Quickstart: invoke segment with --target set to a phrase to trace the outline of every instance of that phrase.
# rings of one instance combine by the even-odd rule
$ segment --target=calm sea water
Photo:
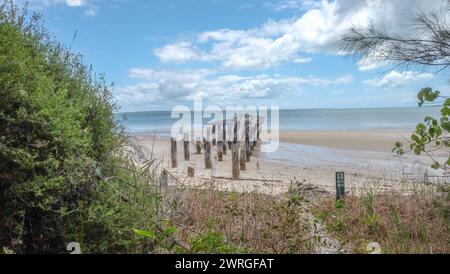
[[[425,108],[388,108],[366,109],[317,109],[295,110],[280,110],[280,130],[322,131],[353,130],[391,130],[414,129],[418,122],[422,122],[425,117],[430,115],[435,117],[439,116],[439,107],[427,107]],[[125,115],[126,119],[123,123],[127,131],[131,133],[152,133],[156,131],[160,135],[168,135],[172,126],[178,119],[171,119],[171,111],[150,111],[148,112],[140,112],[117,114],[118,119]],[[207,123],[210,119],[203,119],[203,123]],[[269,114],[268,120],[269,124],[271,119]]]

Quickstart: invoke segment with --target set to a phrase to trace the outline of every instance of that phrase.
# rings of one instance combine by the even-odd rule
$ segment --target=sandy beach
[[[383,152],[390,153],[392,150],[396,142],[401,142],[405,145],[408,145],[412,132],[404,131],[323,131],[288,131],[280,132],[280,141],[282,142],[300,144],[306,145],[327,147],[337,149],[353,150]]]
[[[257,191],[274,195],[280,194],[288,191],[292,182],[301,182],[313,191],[324,192],[331,194],[335,192],[335,172],[340,171],[345,171],[347,191],[355,193],[362,189],[369,187],[375,187],[381,190],[398,189],[403,187],[402,179],[412,178],[419,180],[426,176],[440,175],[429,168],[431,161],[427,157],[410,155],[400,157],[392,153],[392,149],[396,141],[407,143],[407,138],[412,134],[407,132],[380,131],[376,132],[369,131],[315,132],[288,131],[280,133],[280,145],[278,151],[273,153],[263,153],[257,148],[246,167],[246,171],[241,171],[241,180],[237,181],[231,180],[231,154],[229,150],[222,162],[218,162],[216,148],[212,148],[212,156],[213,168],[208,170],[204,168],[204,154],[194,154],[194,144],[190,146],[191,161],[184,161],[182,142],[177,145],[178,168],[171,168],[170,159],[170,142],[167,138],[155,137],[151,134],[140,133],[134,136],[131,140],[145,149],[148,157],[157,159],[158,168],[163,168],[176,178],[175,182],[195,186],[213,182],[220,190],[243,192]],[[195,177],[190,179],[187,175],[188,167],[195,167]]]

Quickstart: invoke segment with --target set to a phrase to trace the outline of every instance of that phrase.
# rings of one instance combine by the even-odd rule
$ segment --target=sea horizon
[[[290,108],[288,107],[284,108],[284,107],[279,109],[280,111],[283,110],[351,110],[372,109],[378,110],[385,109],[416,109],[437,108],[441,108],[441,106],[435,106],[425,105],[421,107],[417,106],[394,106],[376,107],[378,106],[372,107],[335,107],[313,108]],[[172,110],[139,110],[137,111],[124,111],[114,112],[114,115],[117,115],[133,113],[157,112],[172,112]]]
[[[373,108],[350,108],[332,109],[328,108],[320,109],[280,109],[279,116],[279,127],[280,131],[372,131],[381,130],[385,131],[402,130],[413,130],[418,123],[422,122],[426,116],[439,117],[440,109],[439,107],[426,106],[421,108],[417,107],[395,107]],[[171,111],[158,110],[158,111],[125,112],[115,114],[118,120],[125,115],[126,119],[122,121],[126,131],[130,133],[148,133],[157,131],[157,135],[169,135],[172,126],[179,118],[171,119]],[[206,124],[211,119],[203,118],[203,124]],[[271,122],[270,111],[268,117],[269,128]]]

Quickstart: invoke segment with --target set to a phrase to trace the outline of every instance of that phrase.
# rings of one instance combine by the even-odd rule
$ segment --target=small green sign
[[[339,199],[344,198],[345,196],[345,176],[344,172],[336,172],[336,198]]]

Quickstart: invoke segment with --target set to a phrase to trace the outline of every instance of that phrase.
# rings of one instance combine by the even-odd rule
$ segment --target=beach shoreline
[[[406,141],[410,133],[405,132],[355,131],[330,132],[284,131],[279,134],[281,142],[277,151],[272,153],[265,153],[261,148],[265,142],[261,143],[252,156],[250,162],[246,163],[246,170],[240,172],[240,180],[232,181],[232,164],[230,151],[223,157],[223,161],[218,160],[216,147],[212,146],[212,169],[205,169],[204,153],[195,154],[193,141],[190,145],[190,161],[184,161],[183,142],[177,142],[177,160],[178,164],[176,168],[171,167],[171,147],[169,137],[158,136],[153,133],[144,133],[134,134],[129,141],[142,147],[146,150],[149,158],[156,159],[160,168],[168,171],[186,185],[196,186],[208,183],[214,183],[221,191],[248,192],[256,191],[268,194],[275,195],[287,192],[293,182],[300,182],[331,194],[335,192],[335,173],[339,171],[345,172],[348,191],[355,193],[373,183],[379,184],[382,189],[398,189],[407,176],[421,179],[427,171],[431,176],[430,161],[426,156],[406,155],[401,157],[391,152],[396,141]],[[187,175],[188,166],[195,169],[195,176],[191,179]]]
[[[396,131],[392,130],[356,130],[334,131],[317,131],[295,130],[281,130],[279,134],[279,139],[280,143],[305,145],[344,150],[361,151],[367,151],[391,153],[394,147],[396,142],[400,142],[407,146],[410,144],[410,138],[413,132],[405,130],[400,130]],[[153,132],[139,132],[130,134],[139,137],[153,138],[154,137],[159,140],[167,140],[168,136],[162,136]]]
[[[412,131],[400,130],[401,131],[385,130],[374,130],[370,131],[366,130],[340,131],[309,131],[287,130],[285,131],[280,131],[280,142],[298,144],[315,146],[346,150],[366,151],[370,151],[390,153],[394,147],[396,142],[401,142],[405,145],[410,145],[410,136],[412,135]]]

